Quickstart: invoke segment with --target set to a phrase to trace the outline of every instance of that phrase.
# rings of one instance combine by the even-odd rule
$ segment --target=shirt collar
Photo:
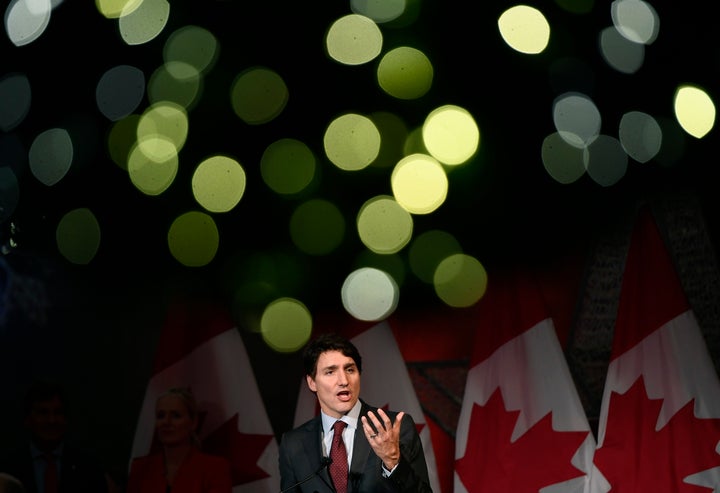
[[[349,428],[356,429],[357,427],[361,409],[361,403],[359,399],[358,400],[351,410],[340,418],[338,418],[347,423]],[[321,411],[321,415],[324,433],[327,434],[332,430],[333,425],[338,419],[330,416]]]

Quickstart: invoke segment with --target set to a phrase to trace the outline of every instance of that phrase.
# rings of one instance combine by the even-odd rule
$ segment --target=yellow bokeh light
[[[509,46],[519,52],[529,54],[537,54],[542,52],[548,45],[550,34],[550,27],[544,15],[538,10],[532,7],[525,5],[516,5],[503,12],[498,20],[498,26],[502,37]]]
[[[379,28],[372,19],[358,14],[351,14],[340,18],[333,23],[326,36],[326,46],[328,55],[333,59],[345,65],[358,65],[366,63],[377,57],[381,52],[383,41],[383,37]]]
[[[413,221],[410,213],[406,210],[391,197],[385,196],[379,196],[369,200],[362,206],[357,219],[357,228],[361,240],[366,247],[375,253],[386,254],[397,253],[410,241],[413,229]]]
[[[200,267],[209,264],[214,258],[217,252],[219,244],[219,231],[212,217],[207,214],[197,211],[190,211],[176,218],[171,225],[167,236],[169,249],[173,257],[181,264],[190,267]]]
[[[422,128],[422,136],[423,142],[429,153],[440,162],[447,165],[456,165],[464,163],[472,157],[478,149],[480,142],[480,134],[479,129],[472,115],[466,109],[453,105],[446,105],[433,110],[427,117]]]
[[[430,156],[423,154],[413,154],[404,158],[395,166],[391,178],[391,183],[394,197],[400,205],[413,214],[428,214],[437,209],[445,200],[447,196],[448,186],[447,176],[441,164]]]
[[[388,94],[399,99],[408,100],[416,99],[426,94],[432,86],[433,76],[433,66],[425,54],[419,50],[409,47],[399,47],[390,51],[383,56],[378,66],[377,73],[378,82],[381,88]]]
[[[342,115],[334,120],[328,125],[324,137],[324,149],[329,160],[339,168],[349,171],[361,170],[371,164],[379,154],[381,139],[380,132],[371,119],[362,115],[349,113]]]
[[[705,91],[698,87],[687,85],[678,88],[675,95],[674,105],[674,109],[677,120],[681,127],[688,133],[694,137],[698,138],[702,138],[713,128],[716,115],[715,105],[710,97]]]
[[[233,209],[241,199],[245,191],[246,183],[246,175],[241,165],[235,160],[226,156],[213,156],[202,162],[196,169],[192,178],[192,188],[194,197],[200,205],[210,212],[227,212]]]
[[[468,307],[480,300],[485,293],[487,286],[487,272],[481,263],[472,256],[461,253],[448,256],[440,262],[434,274],[433,282],[437,296],[450,307]]]
[[[312,317],[306,306],[298,300],[290,298],[280,298],[269,304],[265,309],[261,317],[260,327],[264,342],[276,352],[287,353],[296,351],[303,347],[308,340],[312,332]]]

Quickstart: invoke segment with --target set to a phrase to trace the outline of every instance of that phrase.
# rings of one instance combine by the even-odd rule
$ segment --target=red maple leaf
[[[606,434],[602,446],[596,450],[594,457],[595,464],[611,485],[613,492],[698,493],[709,489],[682,482],[686,476],[720,465],[720,456],[714,451],[720,437],[720,419],[704,419],[693,416],[693,399],[675,413],[665,426],[656,431],[655,427],[663,399],[649,399],[641,376],[624,394],[612,393],[610,397]]]
[[[257,466],[258,459],[274,436],[273,435],[245,434],[238,431],[238,415],[237,413],[203,440],[203,450],[212,454],[223,456],[228,460],[231,466],[233,486],[249,483],[270,476],[266,472]]]
[[[584,475],[571,464],[571,459],[590,431],[574,432],[559,432],[552,429],[550,412],[512,443],[511,436],[520,411],[506,411],[500,392],[496,389],[484,406],[473,405],[465,455],[456,461],[456,471],[469,493],[511,491],[515,493],[536,493],[543,487]]]

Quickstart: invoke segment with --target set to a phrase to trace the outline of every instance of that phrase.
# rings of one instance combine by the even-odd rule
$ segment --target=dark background
[[[539,156],[542,140],[553,131],[552,102],[561,93],[574,89],[590,96],[603,114],[603,134],[615,135],[622,114],[636,109],[671,122],[674,91],[681,82],[699,84],[715,98],[720,64],[713,17],[696,4],[652,3],[660,18],[659,38],[646,48],[644,64],[636,74],[620,74],[605,63],[596,44],[600,31],[611,24],[610,3],[597,2],[587,14],[573,14],[550,2],[538,3],[553,29],[547,51],[535,56],[518,54],[503,44],[496,23],[507,2],[413,2],[414,13],[405,24],[382,26],[386,50],[405,44],[425,51],[436,70],[431,92],[416,101],[396,101],[381,92],[374,78],[375,63],[357,67],[340,66],[323,53],[323,36],[333,20],[351,12],[348,1],[252,2],[235,1],[172,2],[168,26],[156,40],[141,46],[125,46],[118,35],[117,22],[100,17],[92,2],[68,1],[58,5],[44,34],[29,46],[15,47],[4,37],[0,42],[0,76],[18,71],[27,75],[34,91],[31,111],[23,123],[0,139],[18,139],[27,150],[38,133],[53,127],[72,128],[82,135],[71,172],[58,184],[48,188],[33,177],[22,157],[0,155],[0,165],[12,167],[20,184],[20,202],[12,217],[0,224],[0,241],[15,245],[4,256],[0,334],[0,355],[3,395],[0,441],[18,437],[19,398],[26,384],[35,376],[54,375],[68,382],[78,436],[99,451],[111,467],[124,467],[167,304],[181,295],[220,301],[233,310],[252,358],[276,433],[289,427],[299,366],[296,355],[274,355],[243,322],[256,307],[235,305],[225,276],[253,254],[292,251],[285,224],[295,203],[275,197],[260,181],[258,162],[266,145],[282,137],[298,137],[322,157],[322,136],[329,121],[342,112],[394,111],[413,129],[437,106],[454,103],[472,112],[481,131],[481,149],[470,162],[451,173],[449,199],[436,213],[415,218],[416,234],[433,229],[447,230],[492,273],[517,265],[539,273],[555,303],[560,330],[591,418],[596,409],[612,312],[610,300],[618,285],[625,234],[639,204],[651,203],[671,244],[710,338],[717,326],[715,289],[718,236],[717,129],[699,140],[677,131],[666,136],[681,145],[679,155],[665,147],[657,158],[643,165],[630,160],[626,176],[612,187],[600,187],[587,176],[563,186],[546,174]],[[146,197],[133,187],[124,171],[109,159],[105,144],[110,124],[95,107],[94,88],[104,71],[121,63],[135,65],[149,75],[162,61],[162,45],[171,31],[191,23],[211,30],[221,44],[218,62],[206,80],[203,98],[191,115],[189,139],[180,160],[194,164],[211,151],[237,155],[248,174],[248,192],[236,209],[216,219],[221,232],[221,248],[212,264],[202,268],[185,268],[170,256],[164,236],[174,216],[197,207],[189,190],[190,165],[182,167],[172,187],[159,197]],[[446,330],[418,344],[411,329],[396,329],[424,407],[451,436],[467,359],[466,331],[451,340]],[[288,105],[279,118],[263,126],[245,126],[231,111],[227,96],[231,82],[242,69],[257,65],[272,67],[285,79],[291,93]],[[351,230],[338,251],[321,258],[301,258],[306,282],[290,293],[304,301],[315,315],[339,312],[341,323],[351,322],[340,304],[339,287],[364,247]],[[61,215],[77,207],[89,207],[99,220],[103,235],[100,251],[88,266],[70,265],[58,254],[53,234]],[[389,169],[370,168],[358,174],[342,173],[322,158],[322,195],[339,203],[350,225],[359,206],[370,196],[389,192]],[[444,323],[425,314],[447,312],[430,287],[410,275],[402,287],[397,316],[416,324]],[[571,79],[557,76],[558,63],[569,57],[583,61],[588,71]],[[466,325],[470,310],[448,310]],[[436,374],[431,386],[427,386],[429,366]]]

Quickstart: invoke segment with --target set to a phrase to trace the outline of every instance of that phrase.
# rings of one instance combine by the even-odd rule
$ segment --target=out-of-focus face
[[[32,436],[33,441],[42,449],[49,450],[57,446],[63,439],[67,429],[67,420],[63,403],[60,397],[55,397],[48,400],[40,401],[36,402],[31,406],[29,414],[25,417],[25,424]]]
[[[309,389],[316,393],[322,411],[332,417],[338,418],[350,411],[359,399],[360,389],[360,373],[353,359],[344,355],[339,351],[332,351],[323,352],[318,359],[315,377],[306,376]]]
[[[166,395],[159,398],[156,404],[156,419],[155,426],[158,440],[165,446],[170,446],[191,443],[191,437],[197,426],[197,420],[190,416],[189,411],[185,403],[181,397],[174,395]]]

